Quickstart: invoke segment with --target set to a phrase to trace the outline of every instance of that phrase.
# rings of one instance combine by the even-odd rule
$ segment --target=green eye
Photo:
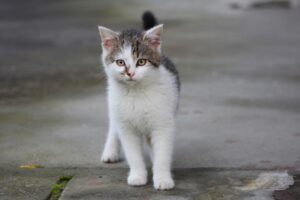
[[[125,66],[125,61],[121,59],[119,59],[115,61],[118,66]]]
[[[143,66],[147,63],[147,59],[139,59],[137,62],[137,66]]]

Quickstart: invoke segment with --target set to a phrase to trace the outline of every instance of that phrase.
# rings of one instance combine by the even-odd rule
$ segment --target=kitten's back
[[[167,57],[163,55],[161,58],[161,64],[170,72],[175,76],[176,80],[176,85],[179,92],[180,90],[180,85],[181,87],[179,76],[179,74],[175,66],[171,60]]]

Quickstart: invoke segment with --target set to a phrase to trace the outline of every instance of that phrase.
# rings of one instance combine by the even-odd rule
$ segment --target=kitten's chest
[[[146,130],[151,129],[153,125],[158,118],[164,111],[164,105],[166,105],[165,99],[161,92],[151,91],[133,91],[114,94],[112,99],[112,108],[115,116],[118,122],[128,124],[138,129],[142,130]]]
[[[124,95],[121,102],[115,104],[116,109],[120,116],[123,120],[127,120],[139,122],[140,121],[144,121],[148,119],[154,111],[155,103],[150,99],[149,98],[147,94],[138,94],[135,93],[131,94],[127,94],[125,97]]]

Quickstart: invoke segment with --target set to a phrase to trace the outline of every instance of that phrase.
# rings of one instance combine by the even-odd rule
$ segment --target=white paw
[[[139,186],[146,185],[147,181],[147,174],[143,173],[145,174],[130,174],[128,177],[127,181],[129,185],[134,186]]]
[[[107,163],[115,163],[120,161],[119,153],[117,152],[107,152],[105,151],[102,155],[101,160],[102,162]]]
[[[154,177],[153,180],[154,184],[154,188],[158,190],[169,190],[174,188],[175,186],[175,184],[172,178],[170,177],[172,176],[161,176],[159,177]]]

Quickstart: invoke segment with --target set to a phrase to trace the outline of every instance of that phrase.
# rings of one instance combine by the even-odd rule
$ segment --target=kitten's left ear
[[[163,24],[162,24],[155,26],[152,28],[146,31],[143,38],[144,40],[148,41],[150,46],[157,50],[160,50],[161,38],[161,37],[163,30]]]

